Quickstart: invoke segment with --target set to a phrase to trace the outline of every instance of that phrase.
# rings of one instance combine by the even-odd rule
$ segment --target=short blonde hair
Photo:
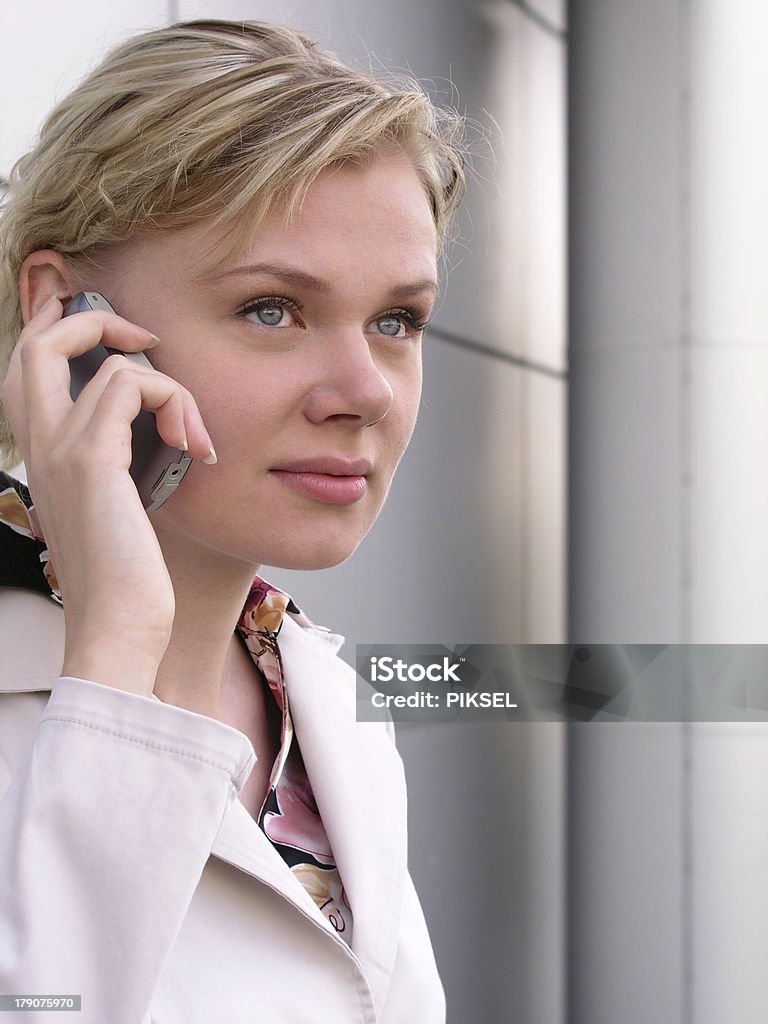
[[[74,260],[149,230],[189,226],[202,221],[239,223],[251,231],[278,202],[289,215],[314,179],[325,168],[338,161],[363,159],[387,144],[399,144],[413,162],[429,200],[439,237],[443,239],[464,187],[460,118],[453,111],[436,108],[417,81],[384,81],[348,67],[296,31],[274,25],[210,20],[184,23],[138,35],[114,49],[84,81],[56,106],[42,127],[36,146],[13,167],[9,194],[0,217],[0,377],[4,377],[22,323],[18,291],[18,273],[25,258],[36,249],[51,248]],[[10,465],[19,458],[6,420],[0,415],[0,455]]]

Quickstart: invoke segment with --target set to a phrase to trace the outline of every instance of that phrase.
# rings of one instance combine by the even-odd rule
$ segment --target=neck
[[[234,631],[258,567],[235,560],[201,547],[177,532],[166,532],[156,524],[157,533],[174,588],[176,606],[172,635],[158,673],[154,692],[162,701],[219,719],[222,714],[222,687],[232,666],[238,662]]]

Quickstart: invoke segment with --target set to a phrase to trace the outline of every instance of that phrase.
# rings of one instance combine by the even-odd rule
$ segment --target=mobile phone
[[[132,454],[130,473],[145,509],[150,512],[158,509],[174,492],[181,482],[192,460],[183,451],[167,445],[158,434],[154,414],[142,409],[132,423]],[[151,364],[143,353],[123,353],[100,344],[70,361],[70,393],[73,401],[109,355],[117,353],[139,365],[151,368]],[[64,309],[64,316],[90,310],[114,311],[108,301],[99,293],[89,291],[76,294]]]

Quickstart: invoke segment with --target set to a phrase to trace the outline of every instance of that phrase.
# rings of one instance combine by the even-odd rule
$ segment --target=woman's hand
[[[212,445],[193,397],[182,386],[163,374],[134,364],[120,355],[109,356],[73,403],[70,397],[69,360],[100,343],[125,352],[139,352],[157,342],[149,332],[113,314],[94,310],[62,319],[63,303],[54,296],[30,320],[19,337],[2,391],[2,401],[25,461],[35,510],[54,565],[64,600],[66,639],[63,673],[146,695],[151,694],[158,666],[167,647],[174,615],[173,588],[156,537],[130,475],[132,422],[142,407],[155,413],[158,431],[167,445],[187,449],[192,458],[207,458]]]

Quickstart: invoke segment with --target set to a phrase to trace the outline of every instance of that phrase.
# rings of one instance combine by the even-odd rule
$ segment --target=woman
[[[347,558],[374,522],[414,426],[420,391],[420,339],[436,293],[438,250],[463,182],[453,122],[439,115],[416,86],[389,88],[345,67],[291,30],[252,24],[197,22],[144,34],[119,47],[50,115],[35,150],[20,161],[1,226],[3,341],[10,360],[1,398],[8,417],[8,464],[23,454],[31,492],[6,476],[0,489],[2,543],[0,725],[1,842],[0,992],[81,994],[83,1022],[281,1021],[430,1022],[444,1019],[442,994],[420,908],[406,871],[403,774],[387,728],[354,723],[354,674],[335,656],[341,639],[312,624],[288,598],[254,575],[261,563],[304,569],[329,567]],[[131,423],[141,409],[152,410],[162,439],[194,460],[177,491],[158,509],[146,513],[131,478]],[[73,404],[68,361],[100,343],[121,353],[149,352],[151,367],[139,367],[119,353],[108,358]],[[71,297],[87,288],[104,294],[116,311],[61,316]]]

